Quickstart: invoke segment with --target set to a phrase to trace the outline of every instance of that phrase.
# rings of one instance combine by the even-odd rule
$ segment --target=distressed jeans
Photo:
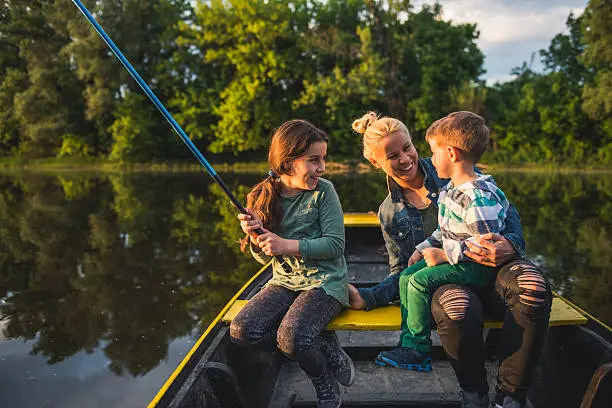
[[[343,310],[343,306],[334,298],[326,294],[324,290],[320,288],[302,291],[294,291],[277,285],[269,285],[263,289],[251,299],[233,320],[230,326],[230,335],[233,343],[244,346],[271,346],[276,345],[281,352],[297,361],[303,370],[311,377],[319,377],[326,373],[327,367],[327,362],[320,350],[319,336],[324,335],[323,331],[330,321],[334,318]]]
[[[440,286],[453,283],[480,290],[484,289],[490,286],[495,278],[495,269],[479,264],[471,262],[463,262],[453,265],[446,263],[428,267],[424,259],[401,271],[399,285],[402,321],[401,326],[402,332],[400,340],[403,347],[409,347],[424,352],[431,352],[431,301],[433,293]]]
[[[493,289],[477,294],[467,287],[453,284],[440,287],[434,294],[432,300],[432,312],[443,347],[451,362],[462,389],[468,391],[488,392],[489,386],[486,379],[485,362],[486,352],[482,334],[485,316],[503,321],[500,349],[500,358],[496,389],[496,401],[500,403],[507,394],[524,405],[533,373],[542,353],[547,333],[552,302],[552,295],[548,281],[536,266],[525,260],[517,260],[504,265],[497,274]]]
[[[365,303],[365,310],[371,310],[375,308],[387,305],[392,302],[399,300],[399,285],[400,273],[389,274],[383,281],[374,286],[365,288],[358,288],[358,291]]]

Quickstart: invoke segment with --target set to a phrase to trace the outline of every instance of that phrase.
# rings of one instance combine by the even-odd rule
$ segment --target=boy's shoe
[[[478,392],[468,392],[460,391],[461,401],[461,408],[490,408],[491,405],[488,393],[486,393],[481,397]]]
[[[340,408],[342,404],[342,399],[338,383],[332,374],[328,372],[319,377],[310,377],[316,393],[317,399],[317,408]]]
[[[505,396],[503,400],[503,404],[496,403],[493,408],[523,408],[523,404],[513,398],[509,396]]]
[[[353,384],[355,377],[355,367],[352,360],[340,345],[338,338],[335,332],[330,333],[332,334],[322,334],[320,337],[321,341],[320,348],[327,361],[329,367],[331,371],[340,384],[347,387]]]
[[[401,347],[392,350],[379,353],[375,361],[376,364],[386,367],[393,367],[426,372],[431,371],[432,367],[431,362],[432,360],[428,353],[422,352],[415,349],[405,347]]]

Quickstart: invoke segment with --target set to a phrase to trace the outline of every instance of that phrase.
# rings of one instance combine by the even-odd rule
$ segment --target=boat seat
[[[380,227],[380,223],[376,213],[370,212],[368,213],[344,213],[344,223],[345,227]]]
[[[369,311],[357,310],[345,310],[329,324],[327,328],[331,330],[400,330],[401,319],[399,306],[391,305]],[[587,318],[563,300],[555,296],[553,300],[549,326],[580,325],[586,324]],[[232,320],[248,302],[247,300],[236,300],[222,318],[224,322],[230,323]],[[485,321],[485,328],[502,328],[502,322],[500,321]]]

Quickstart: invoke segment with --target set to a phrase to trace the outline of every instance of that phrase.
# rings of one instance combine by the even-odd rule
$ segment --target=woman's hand
[[[263,229],[263,224],[259,217],[250,209],[246,207],[247,214],[239,214],[237,216],[240,221],[240,225],[242,229],[245,234],[249,235],[252,243],[257,243],[256,239],[258,235],[255,231],[259,229]]]
[[[437,248],[427,248],[423,250],[423,258],[425,259],[427,266],[435,266],[444,263],[448,263],[448,259],[446,253],[443,249]]]
[[[349,284],[348,283],[349,301],[350,309],[359,310],[365,309],[366,308],[366,304],[364,300],[361,296],[358,290],[353,285]]]
[[[411,266],[422,259],[423,259],[423,256],[419,250],[415,250],[408,260],[408,266]]]
[[[488,233],[474,238],[475,243],[466,240],[466,244],[469,250],[464,251],[464,254],[475,261],[485,266],[498,267],[517,257],[517,253],[511,243],[505,238],[499,234],[495,233]]]

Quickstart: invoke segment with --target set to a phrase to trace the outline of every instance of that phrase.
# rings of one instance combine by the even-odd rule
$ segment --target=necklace
[[[423,183],[418,189],[408,188],[401,188],[402,194],[405,200],[418,209],[425,209],[432,203],[427,196],[428,192]]]

